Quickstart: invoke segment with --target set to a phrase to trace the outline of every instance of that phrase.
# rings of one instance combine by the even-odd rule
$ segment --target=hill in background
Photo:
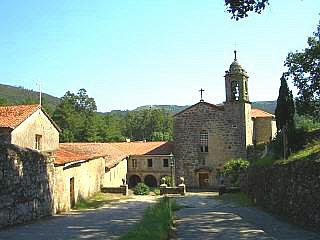
[[[191,105],[177,106],[179,105],[143,105],[145,106],[141,106],[133,110],[136,111],[148,109],[163,109],[173,113],[174,114],[175,114],[185,109]],[[274,114],[276,106],[276,101],[259,101],[257,102],[252,102],[252,106],[253,108],[257,108],[268,112]]]
[[[0,85],[0,100],[2,100],[2,105],[28,104],[40,103],[39,102],[39,92],[23,88],[24,87],[18,87],[1,84]],[[42,93],[42,100],[45,107],[49,112],[54,111],[54,110],[59,103],[60,99],[51,95],[44,93]]]
[[[22,104],[39,103],[39,92],[23,88],[24,87],[18,87],[0,84],[0,104],[2,99],[6,100],[1,104],[6,105]],[[146,105],[135,108],[133,111],[136,111],[148,109],[157,109],[157,108],[166,110],[174,114],[178,113],[188,107],[190,106],[188,105],[181,106],[177,105]],[[44,107],[50,112],[48,113],[52,113],[61,100],[54,96],[42,92],[42,96]],[[276,106],[276,101],[260,101],[256,102],[252,102],[252,106],[274,114]],[[112,110],[111,112],[107,112],[106,114],[125,115],[130,111],[127,110]]]

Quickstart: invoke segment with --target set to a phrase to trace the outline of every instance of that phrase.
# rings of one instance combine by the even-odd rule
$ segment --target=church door
[[[199,187],[202,188],[207,188],[209,185],[209,174],[207,173],[199,173]]]

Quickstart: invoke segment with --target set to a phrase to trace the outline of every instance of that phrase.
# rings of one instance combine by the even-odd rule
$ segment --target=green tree
[[[255,12],[259,14],[261,14],[267,5],[269,5],[269,0],[225,0],[225,5],[227,8],[227,12],[231,13],[232,15],[232,19],[238,20],[247,17],[249,12]]]
[[[311,116],[315,118],[320,121],[320,66],[320,21],[315,32],[314,32],[313,36],[308,38],[307,42],[308,46],[300,52],[296,51],[295,53],[289,53],[286,59],[285,64],[288,68],[287,75],[292,78],[294,84],[298,89],[298,96],[296,100],[297,112],[302,115],[306,115]]]
[[[277,101],[277,105],[275,110],[276,122],[278,134],[282,136],[282,145],[283,157],[285,160],[288,153],[288,149],[292,149],[292,141],[295,130],[294,121],[295,109],[292,92],[289,89],[285,75],[284,73],[281,78],[281,84],[279,90],[279,95]],[[288,135],[290,140],[288,142]]]
[[[280,131],[285,127],[286,128],[290,128],[294,127],[294,121],[295,109],[292,91],[289,88],[287,84],[287,80],[285,76],[285,74],[283,74],[280,80],[281,80],[281,84],[279,90],[279,95],[277,101],[277,105],[275,111],[277,129]]]
[[[61,142],[69,142],[78,141],[82,142],[87,141],[99,141],[100,139],[98,134],[98,130],[96,114],[96,105],[94,99],[89,97],[85,89],[80,89],[77,95],[68,91],[61,99],[60,103],[55,110],[53,114],[53,118],[62,130],[60,137]]]
[[[8,99],[4,97],[0,97],[0,106],[3,106],[8,105]]]

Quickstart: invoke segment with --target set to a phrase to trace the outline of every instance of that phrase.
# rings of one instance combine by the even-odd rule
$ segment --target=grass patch
[[[130,197],[118,194],[115,194],[98,192],[91,197],[87,199],[81,199],[78,201],[73,209],[75,210],[79,210],[96,209],[108,203],[121,200],[130,198]]]
[[[278,160],[269,155],[268,155],[263,158],[258,159],[252,163],[254,164],[252,165],[259,166],[270,166],[274,164],[274,163]]]
[[[236,204],[237,205],[244,207],[253,206],[253,204],[246,194],[242,192],[237,192],[239,193],[225,193],[221,196],[213,196],[212,198],[219,201],[224,201]]]
[[[151,206],[146,209],[142,220],[131,230],[125,235],[120,238],[120,240],[149,240],[153,239],[162,240],[168,239],[170,229],[173,223],[173,219],[174,211],[179,208],[174,199],[165,197],[161,198],[159,202]]]
[[[320,140],[317,140],[310,143],[303,149],[297,152],[291,154],[286,160],[275,158],[269,155],[265,156],[264,158],[258,159],[252,163],[254,164],[252,165],[259,166],[270,166],[276,164],[284,164],[299,160],[315,160],[320,158]]]
[[[297,160],[300,159],[306,159],[318,154],[320,154],[320,141],[316,141],[314,142],[306,147],[306,148],[291,155],[288,160],[291,161]]]

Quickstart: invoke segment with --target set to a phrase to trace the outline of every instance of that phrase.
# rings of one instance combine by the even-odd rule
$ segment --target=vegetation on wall
[[[249,164],[249,161],[241,159],[234,159],[229,161],[224,165],[224,169],[223,171],[225,176],[229,178],[231,184],[235,186],[239,186],[240,182],[240,175],[244,170],[248,168]]]

